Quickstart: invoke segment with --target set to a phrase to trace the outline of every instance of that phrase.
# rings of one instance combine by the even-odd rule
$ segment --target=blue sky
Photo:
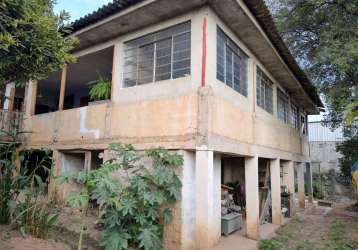
[[[54,7],[55,12],[57,13],[62,10],[65,10],[71,14],[71,21],[73,21],[83,16],[96,10],[103,5],[109,2],[111,2],[111,0],[57,0],[57,4]]]

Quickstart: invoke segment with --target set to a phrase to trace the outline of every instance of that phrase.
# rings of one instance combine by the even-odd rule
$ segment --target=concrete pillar
[[[37,81],[30,81],[26,84],[25,93],[25,101],[24,99],[25,105],[25,116],[30,116],[35,114],[36,101],[37,89]]]
[[[62,162],[61,159],[61,153],[57,150],[53,150],[52,157],[53,164],[49,181],[48,191],[49,199],[52,201],[61,201],[63,198],[59,191],[59,188],[58,188],[60,184],[56,183],[56,177],[60,175],[61,171]]]
[[[214,154],[214,177],[213,196],[214,194],[213,201],[213,209],[214,207],[213,214],[213,218],[212,218],[214,225],[214,231],[213,235],[214,239],[214,244],[215,244],[220,240],[221,234],[221,156],[217,154]]]
[[[196,149],[195,176],[195,180],[196,184],[195,197],[196,204],[195,211],[196,218],[195,223],[195,237],[196,249],[208,250],[213,249],[215,243],[220,232],[218,226],[220,220],[220,216],[218,213],[221,199],[220,198],[220,169],[219,160],[216,160],[214,165],[214,151],[203,149]]]
[[[184,162],[181,179],[182,180],[181,203],[181,249],[185,250],[194,249],[195,247],[195,210],[196,206],[195,177],[195,166],[196,156],[195,152],[184,151],[183,154]],[[163,249],[171,249],[166,244]],[[168,227],[172,227],[170,224]],[[163,238],[166,240],[166,237]]]
[[[13,109],[15,94],[15,83],[10,83],[6,85],[5,93],[5,97],[4,106],[3,108],[6,110],[8,110],[12,111]]]
[[[311,163],[306,163],[305,181],[307,188],[308,195],[309,197],[309,202],[313,203],[313,194],[312,177],[312,168]]]
[[[281,204],[281,192],[280,163],[280,158],[276,159],[270,160],[270,173],[271,191],[272,211],[272,223],[277,225],[281,225],[282,221]]]
[[[294,166],[294,162],[292,161],[287,161],[283,163],[283,184],[286,185],[290,194],[290,216],[292,217],[295,213],[295,202],[294,204],[295,198],[295,185]]]
[[[305,164],[303,163],[299,163],[297,166],[297,173],[298,191],[298,195],[299,207],[301,208],[305,208],[305,189],[304,176],[304,172]]]
[[[253,239],[259,239],[259,201],[258,178],[258,156],[251,157],[245,158],[245,179],[246,201],[246,217],[247,233],[247,237]]]
[[[122,68],[123,62],[121,62],[121,54],[123,50],[123,41],[120,41],[114,45],[113,56],[112,77],[111,99],[114,102],[118,102],[119,98],[120,90],[123,86],[122,72],[123,68],[123,66]]]
[[[85,157],[84,168],[87,172],[91,171],[92,155],[91,151],[86,151],[85,153]]]

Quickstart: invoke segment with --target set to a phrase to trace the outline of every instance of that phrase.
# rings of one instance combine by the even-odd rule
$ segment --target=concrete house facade
[[[246,234],[250,239],[259,239],[259,203],[260,169],[269,167],[273,224],[282,225],[281,202],[281,186],[285,185],[294,197],[295,191],[295,171],[297,172],[298,200],[301,207],[305,205],[304,182],[304,172],[310,161],[307,125],[307,115],[317,113],[322,104],[316,92],[287,49],[275,28],[269,13],[262,0],[193,0],[189,1],[167,0],[118,0],[72,23],[72,35],[81,39],[73,54],[79,59],[75,64],[66,65],[61,72],[54,73],[47,80],[31,81],[25,87],[23,130],[32,132],[23,137],[23,148],[52,149],[55,166],[55,175],[66,169],[97,167],[109,154],[106,149],[110,142],[132,143],[138,150],[159,146],[180,152],[184,158],[184,164],[180,173],[182,180],[182,198],[175,208],[175,218],[173,223],[165,229],[165,249],[212,249],[221,236],[221,184],[232,181],[238,181],[244,185],[246,196]],[[111,99],[101,103],[94,103],[89,100],[87,82],[95,80],[99,75],[112,79]],[[13,92],[15,85],[9,84],[7,88],[8,93]],[[64,187],[53,187],[64,196]],[[11,97],[4,107],[11,108]],[[103,160],[97,156],[103,152]]]

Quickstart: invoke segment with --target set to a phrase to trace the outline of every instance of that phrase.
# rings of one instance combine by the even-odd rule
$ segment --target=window
[[[273,90],[272,86],[273,84],[272,82],[261,69],[257,67],[256,86],[256,95],[257,105],[261,107],[271,114],[273,113]]]
[[[296,129],[298,129],[298,107],[296,105],[292,104],[291,107],[291,126]]]
[[[306,115],[302,113],[301,112],[300,118],[301,116],[301,134],[308,136],[307,121]]]
[[[186,22],[155,33],[153,33],[125,43],[124,76],[124,86],[127,87],[164,80],[183,77],[190,74],[191,37],[190,26],[190,22]]]
[[[288,107],[289,107],[288,103],[288,99],[286,95],[279,89],[277,87],[277,115],[279,119],[286,123],[288,123]]]
[[[245,96],[247,96],[247,66],[248,56],[219,28],[217,28],[217,79],[225,83],[230,87],[234,89]]]

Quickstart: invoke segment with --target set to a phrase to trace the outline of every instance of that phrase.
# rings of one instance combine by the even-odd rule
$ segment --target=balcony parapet
[[[14,136],[20,132],[22,127],[23,116],[23,112],[17,111],[13,111],[2,109],[0,109],[0,141],[10,141],[14,139]]]

